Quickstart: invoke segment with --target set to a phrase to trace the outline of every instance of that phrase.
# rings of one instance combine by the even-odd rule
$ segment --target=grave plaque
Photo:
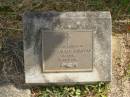
[[[112,30],[111,21],[111,17],[110,13],[106,11],[107,12],[26,12],[23,17],[24,33],[24,53],[25,75],[25,82],[28,83],[45,84],[50,83],[67,84],[91,82],[104,81],[110,81],[111,79],[111,34]]]
[[[57,72],[74,71],[92,71],[92,38],[93,40],[92,36],[93,32],[85,31],[87,32],[78,32],[69,30],[67,31],[55,31],[57,32],[49,31],[43,31],[42,44],[43,49],[42,47],[43,65],[43,72]],[[57,36],[53,36],[53,34],[51,33],[53,33],[57,34]],[[62,36],[62,40],[61,38]]]

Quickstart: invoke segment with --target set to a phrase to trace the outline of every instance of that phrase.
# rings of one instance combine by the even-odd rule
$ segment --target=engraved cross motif
[[[69,46],[69,44],[71,36],[70,35],[68,31],[66,34],[65,32],[65,36],[67,43],[67,49]]]

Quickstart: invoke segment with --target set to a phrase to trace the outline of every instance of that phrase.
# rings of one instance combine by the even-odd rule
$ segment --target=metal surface
[[[42,34],[42,45],[43,65],[43,72],[63,72],[68,71],[66,72],[73,71],[92,71],[93,63],[92,65],[93,59],[93,40],[93,32],[89,31],[85,31],[78,32],[71,30],[67,31],[65,30],[63,31],[43,31]]]

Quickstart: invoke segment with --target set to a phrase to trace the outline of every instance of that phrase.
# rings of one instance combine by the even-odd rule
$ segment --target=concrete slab
[[[66,84],[85,83],[89,83],[101,81],[105,81],[106,82],[111,81],[111,40],[112,24],[110,12],[105,11],[103,12],[26,12],[23,17],[24,31],[24,54],[25,74],[25,79],[26,83],[35,84]],[[42,34],[45,30],[54,31],[59,31],[59,32],[64,30],[67,31],[81,32],[85,32],[85,33],[89,32],[93,33],[92,41],[93,49],[92,51],[93,55],[92,61],[93,65],[92,71],[84,71],[58,72],[44,73],[43,70],[43,66],[44,61],[42,55],[43,55],[42,40],[43,39]],[[79,37],[79,40],[83,38]],[[85,60],[88,60],[87,56]],[[53,54],[53,52],[50,53]],[[55,34],[57,33],[52,33]]]

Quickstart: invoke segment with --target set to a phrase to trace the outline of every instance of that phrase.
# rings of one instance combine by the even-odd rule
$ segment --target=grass
[[[36,87],[32,89],[32,95],[36,97],[107,97],[107,91],[109,90],[108,85],[105,85],[107,84],[100,82],[102,83],[98,83],[93,85],[83,85],[67,86],[56,86],[40,87]]]
[[[3,80],[4,76],[5,76],[11,72],[9,71],[13,71],[12,69],[8,70],[3,66],[12,66],[16,67],[16,71],[24,73],[23,72],[23,53],[22,30],[22,15],[24,12],[29,10],[34,11],[97,11],[95,10],[102,11],[107,11],[105,10],[111,11],[112,15],[113,21],[122,18],[126,15],[130,14],[130,1],[128,0],[62,0],[64,1],[58,0],[4,0],[0,1],[0,71],[4,71],[6,72],[4,74],[1,72],[0,76],[0,80]],[[32,94],[36,97],[107,97],[108,85],[104,83],[101,82],[94,85],[85,85],[65,86],[57,86],[39,87],[35,87],[30,90],[32,90]],[[22,69],[18,69],[21,68],[22,68]]]

